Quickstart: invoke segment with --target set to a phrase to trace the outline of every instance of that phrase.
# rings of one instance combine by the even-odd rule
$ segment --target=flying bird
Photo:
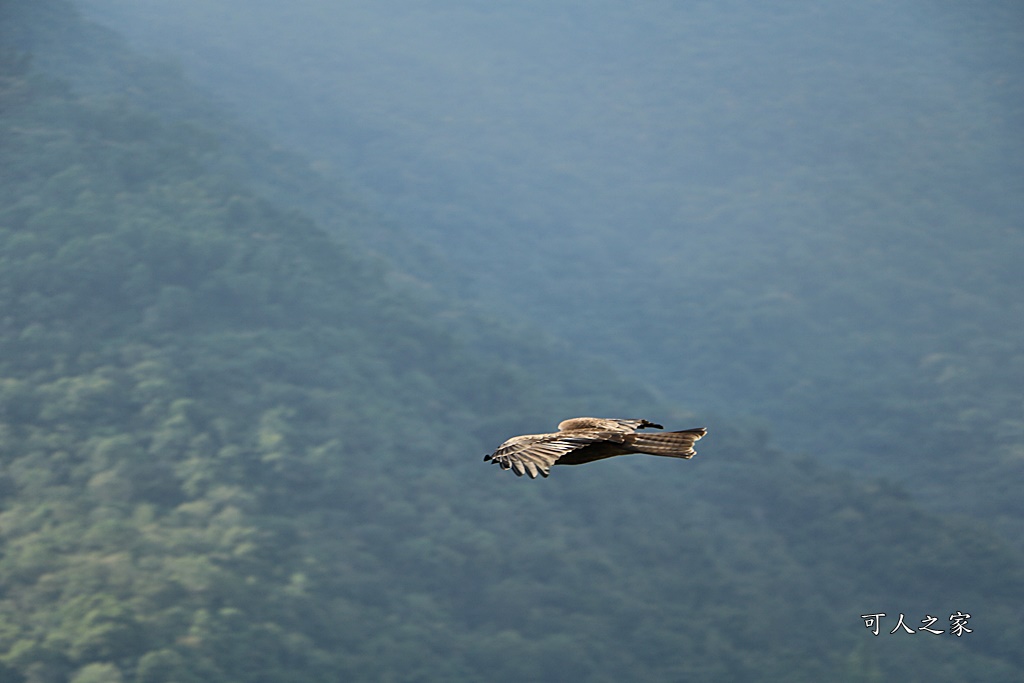
[[[507,440],[491,454],[484,456],[484,461],[491,461],[505,470],[512,469],[518,477],[526,474],[531,478],[548,477],[551,465],[577,465],[624,454],[641,453],[686,459],[692,458],[696,453],[692,446],[708,432],[704,427],[679,431],[644,433],[637,431],[646,428],[664,429],[661,425],[642,419],[627,419],[581,417],[563,420],[554,433],[515,436]]]

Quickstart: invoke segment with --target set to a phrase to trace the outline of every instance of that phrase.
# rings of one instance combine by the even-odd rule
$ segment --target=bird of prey
[[[704,427],[679,431],[644,433],[637,431],[647,427],[663,429],[661,425],[642,419],[627,419],[580,417],[562,421],[554,433],[515,436],[507,440],[491,454],[484,456],[484,461],[491,461],[505,470],[512,469],[518,477],[526,474],[531,478],[548,477],[551,465],[577,465],[619,455],[639,453],[687,459],[695,455],[694,444],[708,432]]]

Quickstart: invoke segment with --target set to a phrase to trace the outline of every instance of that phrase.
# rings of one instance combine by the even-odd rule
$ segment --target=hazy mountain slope
[[[813,681],[838,671],[903,675],[937,667],[936,681],[984,671],[991,681],[1019,676],[1018,625],[1011,598],[1021,592],[1021,558],[984,533],[925,515],[897,491],[844,479],[766,448],[763,438],[719,426],[694,462],[632,459],[558,471],[551,480],[528,483],[485,465],[478,456],[497,439],[493,424],[537,423],[583,395],[570,367],[518,367],[486,362],[385,285],[379,273],[300,217],[280,211],[203,168],[204,139],[131,109],[77,101],[9,60],[3,81],[2,301],[2,462],[0,660],[11,680],[317,680],[340,678],[415,680],[669,680],[690,676]],[[903,610],[915,617],[959,609],[974,614],[977,638],[938,637],[925,643],[874,640],[859,621],[862,612]],[[612,387],[606,377],[587,399],[600,409]],[[542,375],[550,395],[534,390]]]
[[[438,509],[466,476],[495,491],[514,491],[479,459],[498,421],[510,425],[561,410],[560,402],[532,389],[530,364],[504,365],[460,344],[409,297],[388,287],[378,269],[331,240],[304,218],[278,210],[225,179],[204,170],[208,141],[193,129],[170,126],[122,102],[115,106],[77,101],[60,85],[25,71],[25,60],[7,54],[2,65],[2,198],[0,226],[2,485],[0,592],[4,605],[0,654],[10,680],[56,680],[70,676],[136,680],[318,680],[353,669],[385,666],[359,636],[368,623],[381,638],[393,631],[376,605],[403,598],[365,588],[380,577],[399,585],[408,568],[390,566],[386,549],[419,537],[412,527],[383,529],[380,522],[415,523],[404,515],[410,504]],[[643,405],[641,393],[607,375],[588,400],[594,409],[614,411],[617,400]],[[585,369],[557,369],[554,355],[546,360],[546,375],[560,388],[579,382]],[[314,618],[327,600],[332,633]],[[338,626],[354,608],[361,625]],[[315,555],[326,550],[338,554],[337,563]]]
[[[559,469],[549,481],[522,481],[484,464],[478,457],[511,430],[543,427],[553,414],[655,409],[641,388],[566,360],[554,350],[476,328],[478,320],[443,317],[408,291],[391,285],[379,266],[299,214],[280,209],[222,173],[209,131],[160,120],[124,100],[79,98],[8,52],[0,62],[0,425],[0,672],[9,681],[609,680],[895,678],[1018,680],[1024,664],[1018,651],[1023,558],[985,530],[924,512],[898,488],[841,475],[766,445],[766,436],[722,418],[692,462],[627,457],[589,467]],[[972,613],[972,635],[869,635],[859,614],[907,612],[909,624],[958,610]],[[80,36],[67,4],[52,1],[48,20]]]
[[[417,253],[393,242],[389,251],[407,269],[503,315],[527,320],[644,375],[672,399],[697,396],[710,408],[765,416],[797,447],[899,477],[925,501],[958,494],[963,480],[979,477],[987,483],[968,494],[968,507],[998,497],[999,513],[1020,523],[1015,492],[998,483],[1020,478],[1022,355],[1022,164],[1021,9],[1013,2],[989,3],[981,13],[951,3],[906,3],[896,7],[800,3],[782,8],[755,3],[520,3],[483,7],[467,3],[304,3],[298,7],[263,2],[238,13],[233,2],[147,3],[89,0],[82,4],[153,49],[174,53],[192,75],[236,105],[248,120],[358,181],[407,226],[408,236],[437,245],[453,263],[458,279],[417,268]],[[594,309],[617,311],[595,326]]]

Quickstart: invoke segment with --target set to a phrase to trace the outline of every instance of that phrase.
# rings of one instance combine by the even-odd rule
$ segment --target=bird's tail
[[[704,427],[680,431],[653,433],[636,433],[635,438],[630,445],[638,452],[654,455],[687,459],[692,458],[696,453],[694,446],[695,442],[702,438],[708,432]]]

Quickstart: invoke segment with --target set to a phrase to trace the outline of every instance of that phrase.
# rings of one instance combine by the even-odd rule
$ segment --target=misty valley
[[[376,681],[1019,681],[1023,674],[1024,545],[1019,483],[1024,472],[1024,278],[1021,9],[1007,1],[969,12],[953,5],[851,6],[597,2],[275,3],[12,0],[0,4],[0,682],[161,683]],[[581,445],[548,440],[524,460],[514,435],[547,435],[572,416],[623,418],[562,436],[609,450],[549,473],[553,460]],[[627,437],[652,453],[671,441],[673,458],[626,454]]]

